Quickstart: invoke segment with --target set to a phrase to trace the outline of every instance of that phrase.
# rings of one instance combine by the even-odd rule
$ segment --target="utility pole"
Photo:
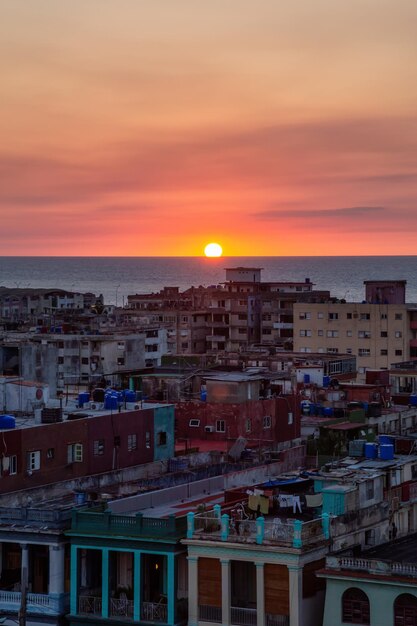
[[[21,594],[21,600],[20,607],[18,613],[18,622],[19,626],[26,626],[26,619],[27,597],[27,585],[28,579],[27,581],[28,575],[27,569],[25,566],[22,571]]]

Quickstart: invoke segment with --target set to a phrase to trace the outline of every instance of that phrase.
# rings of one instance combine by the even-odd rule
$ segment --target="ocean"
[[[315,284],[315,288],[330,291],[333,296],[360,303],[364,296],[363,280],[380,279],[403,279],[407,281],[407,302],[417,303],[417,256],[373,256],[369,257],[226,257],[216,258],[194,257],[0,257],[0,287],[59,288],[74,291],[103,294],[105,303],[122,305],[127,302],[127,295],[156,292],[165,286],[177,286],[183,289],[193,286],[221,284],[225,278],[224,268],[240,266],[263,268],[262,279],[266,281],[304,281],[307,277]]]

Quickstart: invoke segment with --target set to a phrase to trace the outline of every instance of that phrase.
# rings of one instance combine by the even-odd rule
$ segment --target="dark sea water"
[[[417,256],[383,257],[365,257],[223,257],[219,259],[210,259],[199,257],[0,257],[0,286],[42,288],[59,288],[82,292],[91,291],[97,294],[103,294],[106,303],[116,303],[120,306],[125,302],[128,294],[156,292],[164,286],[178,286],[182,289],[192,286],[220,284],[225,278],[224,268],[240,266],[263,268],[262,280],[289,281],[304,281],[307,276],[315,284],[317,289],[329,289],[334,297],[344,298],[349,301],[362,301],[364,294],[363,281],[373,279],[407,279],[407,301],[417,303]]]

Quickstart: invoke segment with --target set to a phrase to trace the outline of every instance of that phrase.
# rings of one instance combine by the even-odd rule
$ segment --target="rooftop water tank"
[[[411,394],[409,398],[409,404],[412,406],[417,406],[417,394]]]
[[[394,445],[392,444],[381,444],[379,450],[379,455],[381,460],[393,460],[394,458]]]
[[[376,444],[371,442],[367,442],[365,445],[365,458],[368,459],[377,459],[378,449]]]
[[[11,429],[15,428],[16,424],[15,423],[15,417],[10,415],[0,415],[0,429]]]

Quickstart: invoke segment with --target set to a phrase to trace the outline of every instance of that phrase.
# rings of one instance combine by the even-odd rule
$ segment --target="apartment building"
[[[329,291],[315,291],[309,278],[302,282],[262,282],[261,277],[262,268],[235,267],[226,269],[226,279],[224,283],[207,287],[192,287],[181,293],[178,287],[166,287],[157,294],[136,295],[128,296],[128,309],[122,314],[126,317],[135,311],[147,316],[150,322],[166,325],[168,329],[169,352],[179,354],[218,353],[242,350],[253,344],[282,345],[288,348],[292,347],[293,327],[293,303],[299,301],[327,301],[330,296]]]
[[[415,312],[412,306],[404,303],[405,281],[365,281],[366,289],[366,297],[363,303],[353,303],[340,301],[305,305],[298,303],[294,304],[294,349],[306,353],[351,354],[357,356],[358,374],[359,380],[364,380],[366,369],[389,369],[392,363],[409,359],[416,343],[415,334],[417,325],[414,318]]]

